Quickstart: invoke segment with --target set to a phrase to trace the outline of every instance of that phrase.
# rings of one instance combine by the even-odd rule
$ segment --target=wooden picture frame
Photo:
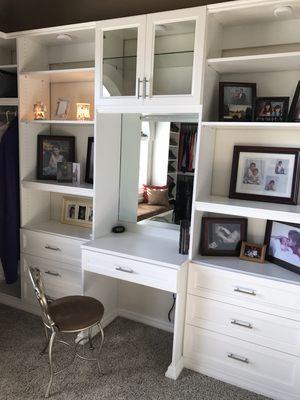
[[[94,176],[94,137],[89,137],[88,140],[87,154],[86,165],[86,169],[85,182],[88,183],[93,184]]]
[[[288,120],[289,97],[255,97],[254,121],[259,122],[284,122]]]
[[[300,148],[289,148],[250,146],[234,146],[230,185],[229,196],[230,198],[296,205],[298,196],[300,173]],[[285,193],[279,191],[286,187]]]
[[[200,251],[202,255],[213,256],[239,256],[242,241],[246,241],[247,237],[247,218],[236,218],[222,217],[218,218],[208,217],[202,217]]]
[[[88,228],[92,228],[93,218],[93,204],[92,200],[88,198],[72,197],[63,197],[62,201],[61,216],[61,223],[66,224],[79,226]]]
[[[288,116],[289,121],[294,122],[300,122],[300,82],[299,80],[295,91],[295,92],[290,109],[289,114],[289,118]]]
[[[225,82],[219,82],[219,121],[236,122],[248,122],[252,121],[253,117],[254,107],[254,100],[256,96],[256,83]]]
[[[296,224],[278,221],[272,221],[268,220],[267,222],[264,241],[267,246],[266,259],[271,262],[284,268],[294,272],[300,275],[300,224]]]
[[[268,247],[264,244],[260,245],[260,244],[245,242],[243,241],[242,243],[240,255],[240,259],[252,262],[263,263],[265,262],[266,248]]]

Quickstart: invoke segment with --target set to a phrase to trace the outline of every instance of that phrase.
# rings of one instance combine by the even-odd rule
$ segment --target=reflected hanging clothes
[[[14,283],[18,278],[18,263],[20,256],[19,234],[20,222],[19,177],[19,152],[18,129],[18,119],[14,118],[11,122],[1,138],[0,147],[0,257],[4,272],[6,283]]]

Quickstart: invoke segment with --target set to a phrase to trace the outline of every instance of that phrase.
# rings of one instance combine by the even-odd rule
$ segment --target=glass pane
[[[110,96],[135,96],[136,92],[136,74],[137,52],[137,48],[138,28],[128,28],[130,29],[125,29],[106,31],[105,30],[103,44],[103,83],[108,91]],[[107,93],[103,93],[103,97],[107,97]]]
[[[192,79],[193,69],[194,51],[195,29],[196,25],[195,21],[185,21],[160,25],[156,25],[155,30],[155,51],[154,60],[153,83],[153,95],[168,95],[191,94],[192,88]]]

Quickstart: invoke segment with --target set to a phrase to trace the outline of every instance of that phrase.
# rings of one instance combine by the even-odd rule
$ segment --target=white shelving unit
[[[66,183],[62,184],[55,181],[51,181],[29,180],[22,180],[22,187],[25,189],[30,189],[40,191],[52,192],[70,195],[79,196],[93,197],[93,188],[91,184],[82,183],[82,184],[76,186],[70,183]]]
[[[24,120],[20,121],[29,124],[53,124],[72,125],[94,125],[94,120],[80,120],[56,119],[58,120],[52,119],[54,120]]]

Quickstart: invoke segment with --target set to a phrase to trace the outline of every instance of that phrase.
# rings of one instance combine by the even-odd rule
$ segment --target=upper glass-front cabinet
[[[97,101],[98,105],[128,105],[149,104],[153,105],[178,104],[180,100],[186,105],[193,105],[200,104],[200,98],[206,13],[206,7],[192,8],[128,18],[99,22],[97,28],[97,82],[96,82],[99,94]]]

